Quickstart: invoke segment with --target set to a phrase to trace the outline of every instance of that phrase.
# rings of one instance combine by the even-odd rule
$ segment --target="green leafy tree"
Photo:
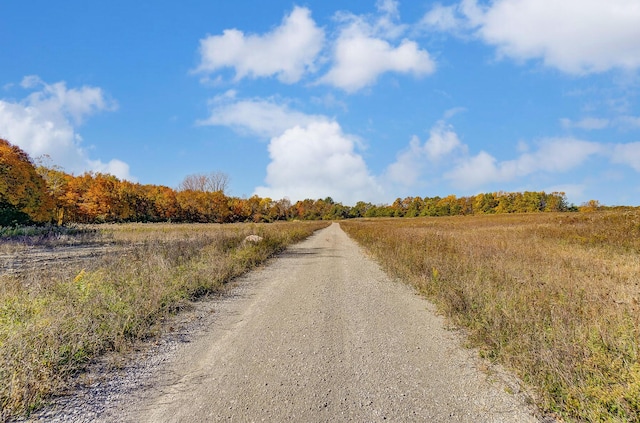
[[[350,209],[349,213],[349,217],[354,218],[364,217],[369,209],[374,208],[373,204],[364,202],[362,201],[358,201],[355,206]]]

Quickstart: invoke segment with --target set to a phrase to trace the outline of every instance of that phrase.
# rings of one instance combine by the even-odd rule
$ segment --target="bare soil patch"
[[[13,252],[0,252],[0,275],[25,273],[36,270],[41,271],[50,267],[65,267],[69,266],[76,267],[89,267],[98,259],[110,254],[121,254],[127,250],[127,247],[112,244],[98,243],[90,244],[67,245],[49,246],[29,246],[27,245],[15,247]]]

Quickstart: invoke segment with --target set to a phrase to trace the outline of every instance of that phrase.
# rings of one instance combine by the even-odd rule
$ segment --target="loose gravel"
[[[290,248],[267,265],[237,280],[235,288],[222,298],[200,302],[172,323],[175,330],[133,355],[114,372],[112,363],[95,366],[74,392],[55,401],[54,405],[32,417],[31,421],[74,422],[189,422],[222,421],[327,422],[344,421],[365,422],[382,421],[411,422],[539,422],[518,380],[480,360],[476,352],[462,347],[462,338],[458,332],[448,329],[432,305],[407,286],[391,279],[341,230],[337,223]]]

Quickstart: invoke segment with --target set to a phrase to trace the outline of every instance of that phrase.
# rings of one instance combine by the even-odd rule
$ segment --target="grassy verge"
[[[342,227],[355,239],[371,251],[388,270],[409,281],[436,302],[441,310],[456,324],[468,329],[470,342],[480,349],[482,355],[507,365],[538,393],[541,409],[575,421],[640,421],[640,214],[636,212],[512,215],[341,222]]]
[[[91,359],[107,351],[124,350],[134,341],[154,335],[162,318],[175,311],[192,299],[221,290],[226,282],[250,269],[290,244],[302,240],[328,223],[301,222],[252,225],[109,225],[97,227],[101,237],[118,246],[107,256],[94,260],[85,267],[71,267],[62,263],[57,269],[20,275],[0,276],[0,422],[14,415],[28,413],[42,405],[48,397],[64,389],[71,376],[82,370]],[[258,234],[263,240],[254,244],[242,242],[248,234]]]

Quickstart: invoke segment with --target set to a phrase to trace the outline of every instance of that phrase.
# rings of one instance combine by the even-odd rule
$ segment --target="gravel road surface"
[[[290,249],[264,267],[240,279],[234,297],[219,302],[189,342],[179,342],[146,372],[143,381],[123,393],[111,392],[91,414],[82,416],[78,403],[67,404],[76,410],[70,420],[150,422],[264,421],[279,422],[373,422],[378,421],[411,422],[537,422],[515,380],[502,373],[487,371],[475,352],[462,347],[459,334],[446,329],[442,318],[436,315],[432,305],[401,283],[391,280],[337,225],[333,225]],[[65,421],[62,409],[48,414],[50,420]]]

